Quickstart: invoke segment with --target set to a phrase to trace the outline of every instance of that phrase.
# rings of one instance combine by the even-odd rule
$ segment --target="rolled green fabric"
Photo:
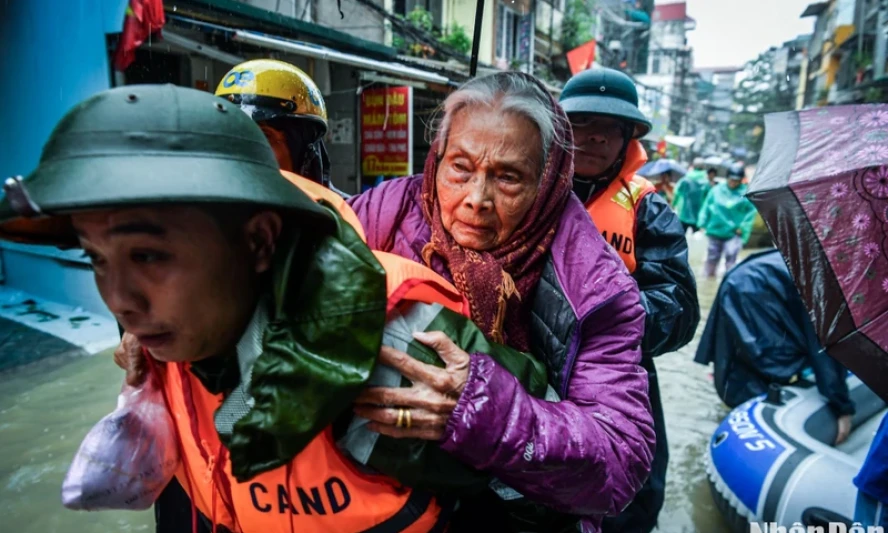
[[[491,481],[491,477],[460,462],[440,450],[437,443],[418,439],[397,439],[381,435],[365,428],[366,420],[354,417],[345,435],[337,443],[357,461],[398,480],[408,486],[442,492],[461,494],[471,493],[486,488]],[[413,333],[419,331],[442,331],[466,352],[487,354],[517,378],[528,392],[538,397],[544,397],[548,388],[545,366],[531,355],[489,341],[471,320],[438,304],[412,303],[390,317],[386,324],[382,343],[404,352],[425,363],[443,367],[444,363],[434,351],[413,338]],[[380,365],[371,376],[368,386],[408,387],[412,384],[393,369]]]

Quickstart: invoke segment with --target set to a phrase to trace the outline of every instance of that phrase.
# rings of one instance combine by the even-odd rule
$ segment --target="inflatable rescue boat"
[[[842,445],[833,446],[837,432],[836,419],[812,383],[805,382],[800,386],[772,386],[767,395],[752,399],[734,409],[715,431],[708,448],[706,469],[714,501],[734,532],[748,533],[751,523],[766,524],[772,523],[789,528],[797,522],[805,526],[827,526],[831,522],[842,522],[851,527],[857,493],[852,481],[863,463],[874,435],[886,410],[886,404],[857,378],[850,375],[848,382],[850,395],[856,406],[851,435]]]

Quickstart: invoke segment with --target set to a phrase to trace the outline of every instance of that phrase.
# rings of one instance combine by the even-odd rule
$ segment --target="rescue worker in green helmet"
[[[344,206],[344,200],[348,195],[334,188],[330,178],[330,163],[323,138],[328,128],[326,103],[317,85],[304,71],[289,63],[270,59],[255,59],[236,65],[222,77],[214,94],[237,106],[257,123],[271,146],[283,176],[302,189],[310,188],[336,207],[351,224],[357,222],[351,210]],[[155,505],[158,531],[173,533],[191,531],[191,517],[186,514],[179,516],[176,509],[189,509],[190,501],[174,479]],[[139,351],[140,347],[130,334],[125,334],[120,347],[114,357],[123,368],[131,365],[127,356],[127,349]],[[328,194],[306,182],[308,179],[336,193]]]
[[[26,178],[9,178],[4,184],[5,195],[0,201],[0,239],[29,243],[82,248],[92,263],[99,294],[121,326],[138,340],[150,375],[163,392],[165,406],[171,413],[181,462],[176,477],[193,502],[182,514],[210,520],[205,530],[256,533],[268,531],[388,531],[421,532],[443,529],[448,518],[434,495],[399,484],[389,477],[359,472],[340,451],[333,437],[332,420],[350,409],[376,364],[386,316],[389,267],[381,265],[360,237],[322,197],[282,178],[276,157],[259,127],[229,102],[200,91],[167,85],[144,85],[105,90],[74,107],[58,124],[45,145],[38,167]],[[312,490],[311,512],[297,506],[296,486]],[[270,514],[272,490],[275,502],[288,502]],[[272,387],[256,393],[259,382]],[[302,361],[310,353],[312,365]]]
[[[658,514],[663,505],[668,454],[663,410],[653,357],[679,350],[692,339],[700,318],[695,279],[688,261],[688,246],[680,220],[650,182],[635,174],[648,159],[639,139],[651,130],[651,122],[639,111],[637,90],[632,80],[622,72],[606,68],[593,68],[573,76],[563,88],[560,101],[571,122],[575,146],[574,191],[584,203],[594,222],[606,240],[620,256],[639,286],[646,315],[642,365],[648,372],[657,443],[650,477],[633,502],[619,517],[605,519],[602,532],[649,532],[656,526]]]

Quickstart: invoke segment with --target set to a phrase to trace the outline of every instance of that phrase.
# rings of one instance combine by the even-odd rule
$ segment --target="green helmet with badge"
[[[638,108],[638,94],[635,84],[631,78],[622,72],[608,68],[599,67],[580,72],[568,80],[560,94],[560,103],[566,114],[593,114],[613,117],[634,124],[633,138],[641,138],[651,130],[652,124]]]
[[[93,96],[76,106],[61,119],[45,145],[38,167],[29,176],[8,178],[4,184],[5,196],[0,203],[0,237],[21,242],[69,246],[77,243],[68,215],[81,211],[158,204],[234,204],[264,206],[324,224],[331,223],[331,215],[281,175],[274,154],[260,128],[235,105],[206,92],[169,85],[138,85],[111,89]]]

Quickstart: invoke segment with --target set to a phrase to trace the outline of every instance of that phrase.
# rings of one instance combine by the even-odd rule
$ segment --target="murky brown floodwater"
[[[123,376],[114,365],[109,352],[75,359],[45,361],[0,377],[0,531],[14,533],[55,533],[154,532],[154,512],[106,512],[90,513],[69,511],[62,507],[60,497],[61,482],[79,443],[95,422],[114,409]]]
[[[690,239],[691,261],[695,268],[702,318],[694,339],[690,344],[678,352],[660,357],[656,361],[665,412],[670,458],[667,476],[666,500],[659,519],[659,531],[666,533],[716,533],[728,531],[712,499],[705,471],[704,458],[710,437],[729,410],[717,396],[711,376],[711,368],[693,362],[699,340],[718,288],[719,280],[707,280],[701,273],[707,241],[699,236]]]
[[[82,438],[94,423],[114,408],[122,377],[107,353],[86,358],[48,361],[0,376],[0,531],[20,533],[82,533],[124,531],[153,531],[153,512],[114,512],[89,513],[68,511],[60,504],[60,486],[68,465]],[[670,453],[666,504],[660,518],[660,531],[670,533],[700,532],[714,533],[726,530],[711,499],[703,465],[703,458],[709,437],[727,411],[715,394],[708,368],[693,363],[696,340],[678,353],[660,357],[658,365],[667,421]],[[704,318],[698,331],[699,336],[717,289],[717,282],[699,279],[699,293]],[[691,239],[692,260],[698,272],[702,263],[705,241]]]

